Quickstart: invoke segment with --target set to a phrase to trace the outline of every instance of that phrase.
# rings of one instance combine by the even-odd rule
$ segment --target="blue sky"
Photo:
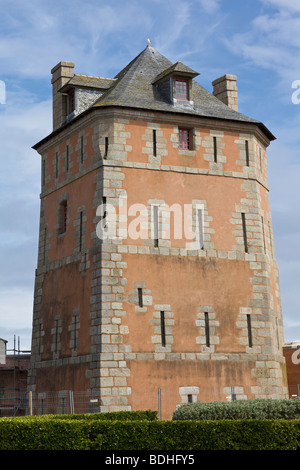
[[[75,73],[107,77],[113,77],[147,46],[146,39],[150,38],[154,47],[173,62],[179,60],[201,73],[196,81],[212,92],[212,81],[225,73],[237,74],[238,79],[239,111],[263,122],[278,138],[268,149],[269,182],[276,254],[279,266],[285,337],[286,341],[300,340],[300,298],[299,294],[300,260],[300,195],[300,104],[292,103],[292,83],[300,78],[300,1],[293,0],[112,0],[108,3],[101,0],[51,0],[32,0],[28,3],[21,0],[0,1],[0,81],[5,82],[5,103],[0,103],[0,336],[8,340],[8,347],[12,349],[14,335],[20,336],[21,349],[30,349],[34,279],[37,257],[39,213],[40,173],[39,155],[30,147],[50,133],[52,124],[50,69],[61,60],[75,61]]]

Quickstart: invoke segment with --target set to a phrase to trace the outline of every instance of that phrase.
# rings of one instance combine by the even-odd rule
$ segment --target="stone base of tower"
[[[99,369],[96,365],[98,361],[91,361],[91,358],[78,358],[77,364],[61,364],[46,364],[36,369],[30,379],[31,384],[30,388],[34,394],[34,414],[78,413],[141,410],[157,410],[161,419],[171,419],[176,408],[182,404],[197,402],[225,401],[260,398],[271,399],[288,398],[288,393],[285,364],[281,357],[247,358],[240,354],[196,354],[191,353],[167,354],[164,360],[155,360],[152,353],[123,354],[124,361],[119,368],[115,367],[118,361],[106,361],[105,368]],[[70,394],[72,394],[73,412],[70,406]]]

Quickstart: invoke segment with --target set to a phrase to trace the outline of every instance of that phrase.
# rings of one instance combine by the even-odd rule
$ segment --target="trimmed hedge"
[[[300,428],[300,422],[272,421],[255,420],[251,421],[227,421],[188,421],[140,422],[130,423],[122,422],[118,423],[114,422],[92,422],[90,434],[91,444],[91,449],[96,450],[203,450],[296,450],[298,446],[297,440]]]
[[[264,420],[176,421],[119,421],[95,419],[55,419],[47,417],[20,417],[16,418],[0,418],[0,450],[147,450],[274,450],[297,450],[300,432],[300,420]]]
[[[250,399],[248,400],[238,400],[231,402],[207,402],[209,403],[199,402],[190,404],[182,405],[173,413],[173,420],[220,420],[229,419],[233,420],[250,419],[300,419],[300,399]]]
[[[126,411],[110,412],[96,413],[76,414],[70,415],[66,414],[56,415],[44,415],[49,418],[54,419],[59,419],[90,420],[103,420],[108,421],[112,420],[123,421],[131,421],[142,420],[153,421],[157,420],[158,411],[146,410],[139,410],[137,411]]]

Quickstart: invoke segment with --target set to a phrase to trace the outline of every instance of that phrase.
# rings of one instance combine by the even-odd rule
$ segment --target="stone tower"
[[[226,400],[232,393],[235,398],[287,397],[286,374],[282,348],[284,342],[277,263],[275,258],[267,176],[266,150],[274,137],[264,124],[237,112],[236,76],[226,75],[215,81],[213,94],[204,89],[194,78],[199,74],[180,62],[172,63],[149,45],[113,79],[73,74],[74,63],[62,62],[52,69],[54,130],[34,147],[41,157],[41,202],[39,248],[34,301],[31,368],[29,374],[29,389],[34,392],[37,400],[52,391],[62,395],[68,391],[87,392],[100,411],[157,408],[158,389],[162,394],[164,418],[170,418],[177,405],[190,401]]]

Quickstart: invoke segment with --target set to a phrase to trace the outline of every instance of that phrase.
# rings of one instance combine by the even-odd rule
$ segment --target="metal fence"
[[[289,385],[289,398],[300,398],[300,384],[295,384],[297,385]]]
[[[155,390],[133,391],[127,406],[127,396],[114,394],[100,397],[85,391],[72,391],[68,390],[39,393],[29,392],[22,390],[17,391],[4,389],[0,389],[0,417],[55,414],[72,414],[95,413],[110,411],[117,411],[121,409],[131,409],[130,404],[132,401],[135,410],[143,410],[150,409],[158,412],[158,419],[170,419],[173,413],[180,404],[198,401],[196,396],[188,395],[184,398],[180,396],[175,390],[159,388]],[[289,398],[300,398],[300,384],[289,386]],[[235,392],[235,387],[231,387],[231,393],[224,398],[228,401],[233,401],[241,398]],[[215,401],[213,395],[210,401]]]
[[[105,396],[100,397],[92,393],[81,391],[73,391],[69,390],[38,393],[23,391],[10,392],[0,388],[0,416],[17,416],[34,415],[57,414],[74,414],[93,413],[131,409],[138,410],[145,410],[150,409],[157,412],[159,419],[170,419],[176,408],[182,404],[187,403],[196,402],[198,399],[197,395],[193,395],[193,386],[185,395],[180,395],[175,389],[163,388],[148,390],[132,390],[130,396],[116,394],[107,392]],[[231,393],[225,397],[227,401],[238,399],[235,387],[231,387]],[[217,399],[213,394],[210,401]],[[131,408],[130,404],[134,402],[134,406]]]
[[[0,417],[7,416],[5,417],[14,416],[22,416],[26,414],[26,410],[28,406],[27,392],[24,390],[20,391],[12,389],[0,389]]]
[[[38,393],[23,391],[23,393],[5,390],[0,388],[0,417],[54,414],[72,414],[95,413],[109,411],[117,411],[123,409],[130,409],[125,396],[115,395],[107,395],[101,398],[91,393],[83,391],[71,391],[69,390]],[[140,391],[134,393],[134,401],[136,410],[150,409],[158,412],[158,417],[162,419],[162,412],[163,402],[161,388],[156,391]],[[173,399],[178,402],[178,395]],[[164,400],[168,400],[165,395]],[[169,393],[168,399],[171,398]]]

